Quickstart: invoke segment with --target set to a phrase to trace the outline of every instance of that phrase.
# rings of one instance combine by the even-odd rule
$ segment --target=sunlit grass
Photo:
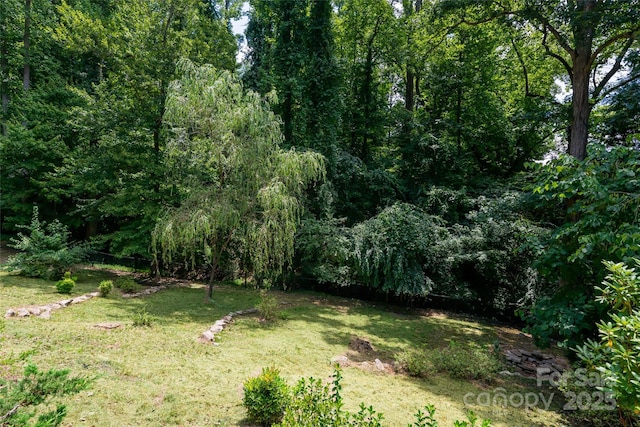
[[[458,318],[420,315],[407,310],[391,311],[354,300],[329,297],[312,293],[276,293],[283,305],[286,318],[272,325],[261,323],[257,317],[240,317],[226,330],[217,336],[218,346],[197,343],[198,336],[218,319],[232,311],[253,307],[259,300],[258,292],[232,285],[217,286],[212,303],[204,304],[205,291],[201,285],[169,289],[143,299],[123,299],[116,290],[107,298],[99,298],[55,312],[51,319],[7,319],[0,355],[0,374],[18,376],[22,368],[21,353],[43,368],[69,368],[73,373],[97,377],[92,389],[67,399],[69,414],[64,425],[120,426],[213,425],[247,425],[242,405],[242,382],[266,366],[278,367],[291,384],[306,375],[326,379],[332,374],[330,358],[344,353],[357,360],[358,355],[350,353],[349,343],[354,335],[369,340],[377,352],[370,356],[391,363],[394,355],[410,347],[446,347],[451,339],[460,344],[470,342],[490,346],[496,339],[494,327]],[[438,419],[444,427],[465,416],[464,395],[469,392],[477,393],[498,386],[519,391],[524,384],[516,382],[489,386],[453,379],[438,373],[426,379],[415,379],[403,375],[382,373],[351,367],[344,369],[343,392],[347,407],[353,411],[361,401],[383,413],[388,426],[406,425],[418,409],[429,403],[436,405]],[[2,274],[0,278],[0,313],[11,307],[60,300],[53,283]],[[506,411],[475,407],[479,415],[493,419],[496,426],[561,425],[560,415],[552,412],[511,408]],[[78,271],[79,280],[74,295],[92,291],[111,273],[92,270]],[[150,328],[133,327],[134,314],[143,306],[155,320]],[[94,326],[103,322],[120,322],[122,327],[112,330],[102,330]]]

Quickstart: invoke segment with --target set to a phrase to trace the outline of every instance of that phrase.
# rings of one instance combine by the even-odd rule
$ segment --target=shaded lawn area
[[[282,304],[285,319],[271,325],[262,323],[254,316],[238,317],[230,327],[216,337],[217,345],[197,343],[198,336],[217,320],[230,312],[255,306],[259,298],[257,291],[229,285],[217,286],[212,303],[204,304],[203,285],[193,284],[189,287],[169,289],[142,299],[123,299],[116,289],[108,298],[98,298],[54,312],[51,319],[7,319],[0,354],[0,374],[10,377],[18,377],[27,358],[42,368],[69,368],[73,373],[97,377],[90,389],[67,399],[69,414],[63,425],[119,426],[212,425],[248,425],[242,405],[242,382],[250,376],[259,374],[263,367],[276,366],[291,385],[304,375],[328,380],[332,372],[331,357],[343,354],[358,359],[348,348],[352,337],[361,337],[371,342],[376,351],[374,355],[360,355],[360,361],[370,357],[392,362],[395,354],[407,348],[444,348],[451,339],[460,344],[492,345],[497,337],[496,327],[444,314],[432,315],[406,310],[393,311],[358,301],[305,292],[275,293]],[[464,395],[503,387],[509,391],[536,391],[535,382],[498,378],[497,383],[489,385],[452,379],[442,373],[421,379],[348,367],[343,370],[343,393],[347,409],[354,410],[363,402],[384,413],[386,426],[406,425],[413,420],[412,414],[429,402],[437,407],[436,417],[443,426],[452,426],[455,419],[463,419],[465,412]],[[0,273],[0,313],[8,308],[61,300],[52,283]],[[480,416],[493,419],[495,426],[555,426],[563,423],[559,414],[541,409],[482,407],[471,407]],[[74,295],[94,291],[100,281],[113,275],[109,271],[81,270]],[[134,314],[143,307],[155,318],[151,328],[132,327]],[[112,330],[102,330],[94,326],[103,322],[120,322],[122,327]]]

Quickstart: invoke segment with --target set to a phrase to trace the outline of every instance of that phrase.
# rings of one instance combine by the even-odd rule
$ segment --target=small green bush
[[[66,396],[76,394],[88,388],[93,380],[86,377],[69,377],[69,370],[59,370],[53,369],[46,371],[40,371],[35,365],[28,363],[24,370],[24,377],[19,380],[0,379],[0,426],[22,426],[33,425],[28,421],[36,415],[35,407],[47,408],[47,412],[41,414],[35,424],[37,426],[59,426],[66,414],[66,408],[64,404],[59,404],[54,409],[49,404],[54,397],[60,403],[60,396]]]
[[[71,274],[68,270],[64,275],[63,279],[59,280],[56,284],[56,288],[58,293],[66,294],[70,294],[76,284],[76,278],[71,278]]]
[[[153,317],[149,314],[145,306],[137,311],[134,315],[133,320],[133,326],[140,327],[151,327],[153,322]]]
[[[280,375],[279,369],[273,368],[264,368],[259,376],[247,380],[244,384],[244,396],[243,403],[247,411],[249,420],[260,424],[264,426],[269,426],[280,421],[289,402],[289,388],[285,381]]]
[[[69,241],[71,235],[66,226],[55,220],[48,224],[40,221],[38,208],[34,205],[32,221],[29,226],[19,226],[27,230],[28,234],[18,233],[18,239],[11,239],[10,246],[21,251],[9,258],[6,267],[9,271],[19,270],[20,274],[30,277],[37,277],[52,280],[62,275],[64,271],[83,260],[89,251],[89,246],[85,244],[76,244]]]
[[[396,362],[399,368],[410,376],[419,377],[427,376],[426,375],[432,367],[429,361],[426,350],[409,349],[409,350],[404,351],[396,356]]]
[[[501,362],[498,356],[493,352],[485,348],[473,346],[463,346],[451,341],[449,347],[435,351],[429,352],[429,358],[435,370],[439,372],[445,372],[453,378],[472,380],[481,380],[489,382],[494,379],[493,375],[499,371],[501,367]]]
[[[110,280],[105,280],[99,283],[99,291],[101,296],[103,297],[107,297],[112,290],[113,288],[113,282]]]
[[[270,294],[265,290],[260,291],[260,302],[256,305],[261,318],[268,322],[273,321],[280,317],[279,305],[276,297]]]
[[[493,378],[493,374],[499,371],[501,364],[500,360],[496,353],[485,348],[472,346],[464,347],[452,342],[446,349],[428,350],[409,349],[396,356],[396,361],[399,368],[410,376],[425,377],[431,372],[444,372],[454,378],[471,380],[476,379],[490,382]]]
[[[123,277],[118,277],[114,283],[114,286],[119,289],[124,293],[134,293],[139,291],[143,288],[129,276],[121,276]]]

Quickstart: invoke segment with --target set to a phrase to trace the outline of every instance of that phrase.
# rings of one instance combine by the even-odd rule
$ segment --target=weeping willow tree
[[[170,133],[166,151],[168,169],[182,197],[181,205],[167,209],[158,221],[152,235],[153,256],[169,264],[176,255],[190,259],[192,269],[203,253],[211,271],[207,296],[212,297],[214,280],[222,257],[232,241],[240,242],[257,276],[270,277],[280,274],[293,255],[295,234],[302,210],[301,197],[308,185],[324,178],[324,159],[319,153],[280,149],[282,138],[279,121],[259,94],[244,90],[238,78],[227,72],[217,70],[210,66],[196,66],[188,60],[182,60],[177,67],[182,77],[170,86],[163,119]]]

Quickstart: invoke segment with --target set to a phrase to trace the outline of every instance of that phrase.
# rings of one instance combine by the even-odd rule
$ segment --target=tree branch
[[[544,29],[545,37],[546,38],[547,29],[552,34],[560,46],[568,53],[573,57],[575,52],[564,38],[560,33],[549,21],[549,20],[537,12],[534,11],[535,19],[539,20],[542,24]]]
[[[601,81],[595,88],[592,97],[595,99],[599,97],[599,95],[610,80],[620,69],[622,64],[622,61],[626,55],[626,54],[635,40],[634,38],[629,38],[625,44],[622,50],[616,59],[615,63],[609,71]]]
[[[638,73],[620,82],[599,94],[599,99],[595,100],[598,101],[602,99],[603,99],[610,94],[621,87],[635,80],[640,79],[640,73]]]
[[[521,55],[513,38],[511,38],[511,43],[518,59],[522,68],[524,76],[525,82],[525,96],[530,97],[538,97],[542,98],[544,96],[540,95],[531,93],[529,84],[528,71],[524,60]]]
[[[628,39],[632,42],[637,38],[640,31],[640,25],[627,32],[618,34],[602,43],[593,53],[590,60],[589,65],[591,66],[592,64],[603,51],[619,40]]]
[[[18,403],[8,412],[0,418],[0,422],[4,422],[15,414],[21,406],[21,405],[22,404]]]
[[[570,64],[560,55],[552,51],[551,50],[547,42],[547,28],[543,26],[543,37],[542,44],[545,50],[546,54],[558,60],[565,68],[572,82],[573,80],[573,70]]]

